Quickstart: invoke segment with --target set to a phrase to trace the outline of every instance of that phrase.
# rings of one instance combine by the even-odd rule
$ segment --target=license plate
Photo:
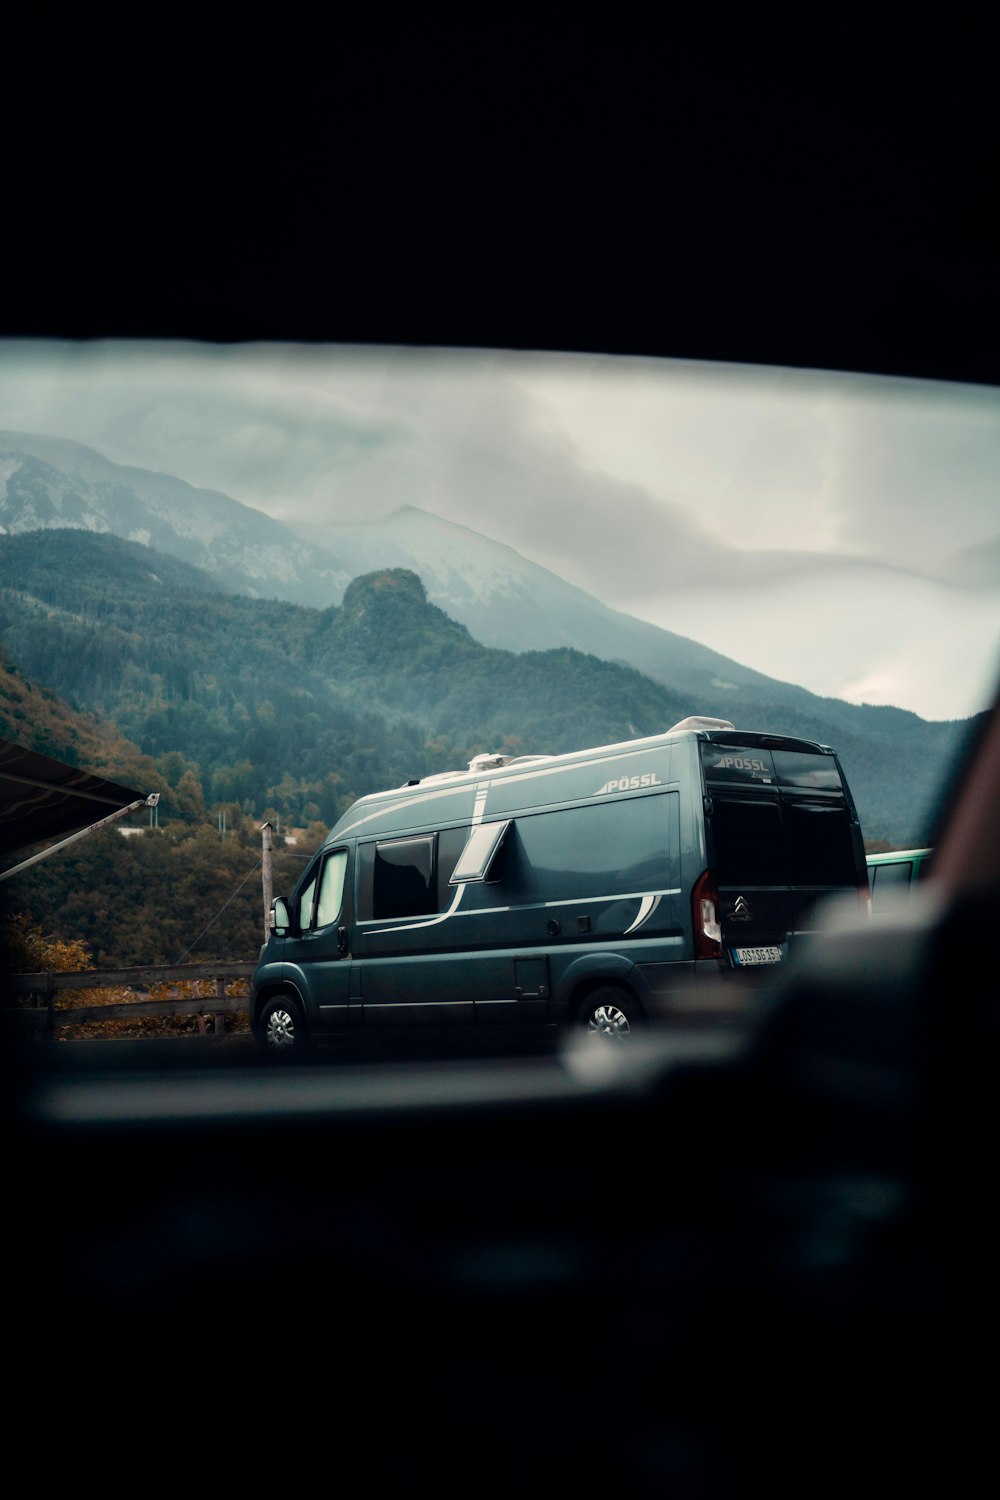
[[[747,966],[777,963],[782,960],[782,949],[776,946],[736,948],[731,950],[734,963],[739,966]]]

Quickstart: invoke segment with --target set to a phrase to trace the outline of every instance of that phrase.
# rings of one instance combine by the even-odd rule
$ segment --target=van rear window
[[[771,754],[778,782],[783,785],[820,790],[843,791],[843,784],[837,764],[832,755],[775,750]]]
[[[711,782],[772,784],[776,778],[769,750],[758,747],[745,747],[702,742],[701,753],[706,779]]]
[[[846,807],[841,805],[793,800],[789,798],[783,801],[783,818],[788,844],[792,885],[848,886],[856,883],[855,858],[850,816]]]
[[[843,785],[836,761],[832,755],[819,752],[712,743],[702,743],[701,750],[706,780],[713,783],[772,785],[776,784],[820,791],[843,791]]]
[[[787,884],[787,861],[777,800],[721,799],[715,801],[712,822],[716,876],[720,885],[772,885]]]
[[[714,847],[714,866],[719,885],[851,886],[855,883],[854,850],[849,812],[844,805],[800,801],[789,798],[771,799],[732,796],[715,798],[711,822]]]

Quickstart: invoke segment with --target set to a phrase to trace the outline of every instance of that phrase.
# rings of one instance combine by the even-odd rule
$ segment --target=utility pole
[[[262,874],[263,896],[264,926],[264,937],[265,943],[270,935],[269,926],[270,909],[273,894],[272,879],[272,826],[270,822],[266,822],[261,826],[262,840]]]

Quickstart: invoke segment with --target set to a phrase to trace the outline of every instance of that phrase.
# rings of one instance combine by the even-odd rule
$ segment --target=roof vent
[[[499,753],[484,753],[474,757],[468,764],[469,772],[478,772],[500,768],[508,764],[513,757]]]
[[[736,726],[731,722],[723,719],[703,716],[690,716],[672,726],[668,733],[686,730],[733,730]]]

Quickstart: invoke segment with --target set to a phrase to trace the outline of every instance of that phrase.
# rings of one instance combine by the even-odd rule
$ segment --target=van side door
[[[296,897],[293,929],[285,942],[284,955],[286,974],[298,987],[308,1012],[310,1026],[315,1029],[327,1030],[346,1025],[349,1000],[351,960],[349,940],[350,924],[352,850],[348,845],[320,852],[307,873]]]
[[[436,831],[378,837],[361,841],[358,846],[358,909],[356,970],[364,1027],[470,1026],[474,1021],[473,992],[463,926],[455,927],[454,910],[458,904],[458,893],[443,886],[439,873],[439,835]]]

